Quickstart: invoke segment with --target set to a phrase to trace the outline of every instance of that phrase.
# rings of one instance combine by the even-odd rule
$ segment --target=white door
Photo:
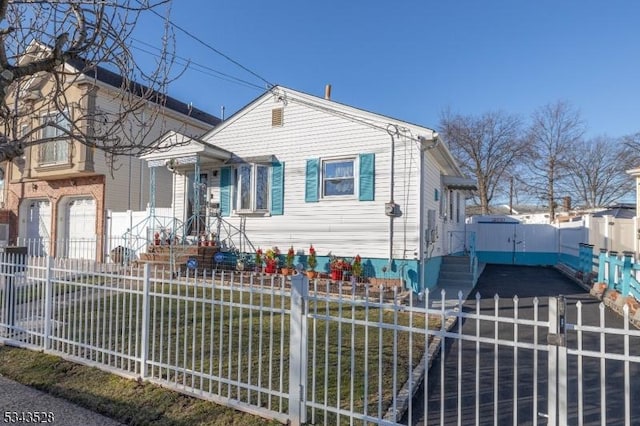
[[[24,214],[26,215],[26,243],[30,255],[37,256],[45,256],[49,254],[49,249],[51,222],[51,203],[47,200],[32,200],[27,202],[27,208]]]
[[[65,226],[64,243],[65,251],[64,256],[69,258],[80,259],[95,259],[96,253],[96,204],[94,198],[74,198],[65,203]]]

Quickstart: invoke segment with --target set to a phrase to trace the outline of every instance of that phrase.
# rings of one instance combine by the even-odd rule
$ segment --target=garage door
[[[44,256],[48,255],[49,250],[51,219],[51,203],[47,200],[32,200],[27,202],[27,208],[24,214],[26,215],[26,243],[30,254],[34,256]]]
[[[95,259],[96,251],[96,206],[94,198],[74,198],[65,203],[65,209],[64,213],[65,221],[65,232],[64,236],[66,252],[64,256],[69,258],[82,259]]]

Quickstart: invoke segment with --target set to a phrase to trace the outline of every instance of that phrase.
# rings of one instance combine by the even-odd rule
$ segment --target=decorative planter
[[[343,271],[341,270],[331,270],[330,273],[330,279],[335,281],[342,280],[343,276]]]
[[[316,278],[317,274],[317,272],[312,270],[307,270],[309,271],[306,271],[307,276],[309,279],[313,279]]]
[[[291,271],[289,268],[285,267],[286,268],[281,268],[281,274],[286,276],[289,275],[290,275]]]
[[[267,264],[265,267],[265,273],[272,273],[270,274],[276,273],[276,268],[275,264]]]

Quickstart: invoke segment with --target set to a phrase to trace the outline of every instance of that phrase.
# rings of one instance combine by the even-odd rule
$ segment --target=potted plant
[[[335,281],[342,280],[346,277],[346,275],[351,268],[351,264],[343,258],[337,257],[330,254],[330,261],[329,265],[330,271],[330,278]]]
[[[363,270],[362,261],[360,256],[356,255],[351,265],[351,274],[352,280],[353,282],[357,281],[361,277]]]
[[[309,279],[313,279],[315,278],[317,273],[316,273],[315,269],[317,265],[316,253],[315,249],[312,244],[309,249],[309,254],[307,258],[307,264],[308,266],[307,275]]]
[[[255,266],[255,270],[256,272],[260,272],[261,270],[263,259],[262,260],[263,254],[262,249],[258,248],[255,254],[254,262]]]
[[[293,273],[293,265],[295,254],[295,252],[293,246],[291,246],[288,251],[285,258],[285,266],[281,269],[281,273],[284,275],[288,275]]]
[[[278,265],[278,257],[280,253],[279,249],[276,246],[267,250],[265,254],[265,273],[276,273]]]

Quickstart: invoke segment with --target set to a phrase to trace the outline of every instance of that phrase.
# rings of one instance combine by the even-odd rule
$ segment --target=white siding
[[[104,152],[96,151],[94,155],[95,172],[106,176],[105,194],[105,208],[115,211],[136,210],[145,210],[150,199],[150,171],[145,161],[134,157],[121,156],[116,159],[115,166],[116,170],[112,172],[107,163]],[[188,135],[200,135],[211,127],[203,123],[197,123],[191,119],[167,112],[166,116],[160,117],[152,123],[153,129],[144,137],[145,144],[156,140],[170,128]],[[156,172],[156,195],[155,202],[157,207],[170,207],[172,202],[172,192],[173,174],[163,167],[157,167]],[[107,112],[116,112],[119,107],[110,99],[106,96],[99,96],[103,92],[99,90],[96,105],[99,110]],[[130,119],[131,126],[137,125],[134,119]],[[136,129],[129,129],[129,133],[136,134]],[[149,109],[148,115],[152,114]]]
[[[248,217],[246,226],[248,237],[255,246],[266,247],[277,245],[282,249],[292,245],[297,249],[307,250],[312,243],[320,256],[332,251],[335,255],[386,258],[389,254],[389,218],[385,215],[384,204],[389,201],[390,187],[390,158],[391,138],[384,128],[378,129],[320,110],[301,105],[290,98],[284,109],[284,126],[271,127],[271,109],[283,105],[266,98],[252,108],[246,110],[231,124],[214,133],[208,141],[241,157],[272,154],[285,163],[284,215],[268,217]],[[352,156],[356,157],[361,153],[375,153],[375,201],[358,201],[357,196],[349,200],[322,200],[311,203],[305,203],[305,168],[307,159]],[[419,152],[414,141],[399,138],[396,143],[395,162],[395,202],[400,205],[403,215],[394,220],[394,238],[393,257],[414,259],[418,252],[418,207]],[[213,192],[215,201],[220,201],[216,178]],[[239,217],[225,218],[238,226]]]

